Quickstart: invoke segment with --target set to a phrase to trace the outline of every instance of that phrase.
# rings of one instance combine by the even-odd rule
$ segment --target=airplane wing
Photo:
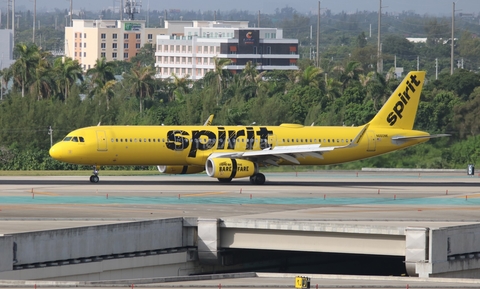
[[[341,146],[336,146],[322,147],[321,144],[312,144],[288,146],[279,146],[267,148],[259,151],[248,151],[225,153],[214,153],[209,156],[209,158],[225,158],[246,159],[261,163],[272,165],[278,165],[278,162],[282,159],[295,164],[300,164],[297,158],[304,158],[308,156],[323,159],[323,153],[339,149],[351,148],[357,145],[367,129],[369,125],[367,123],[361,130],[353,140],[352,142],[347,145]]]

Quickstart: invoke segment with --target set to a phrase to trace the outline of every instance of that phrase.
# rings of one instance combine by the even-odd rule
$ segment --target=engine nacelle
[[[199,173],[204,171],[204,168],[199,166],[157,166],[158,170],[162,173],[167,174],[192,174]]]
[[[256,164],[250,161],[246,160],[239,159],[219,158],[213,158],[211,159],[207,159],[205,168],[207,175],[211,177],[224,179],[249,177],[253,175],[257,172],[258,168]]]

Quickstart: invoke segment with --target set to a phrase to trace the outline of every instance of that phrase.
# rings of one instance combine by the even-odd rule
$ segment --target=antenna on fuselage
[[[99,126],[101,125],[101,121],[96,125]]]

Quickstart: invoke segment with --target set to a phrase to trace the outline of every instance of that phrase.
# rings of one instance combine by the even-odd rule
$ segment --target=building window
[[[136,43],[136,48],[139,49],[140,49],[140,43]]]
[[[105,52],[101,52],[101,57],[104,58],[106,57],[106,53]]]
[[[112,36],[113,39],[117,39],[117,35],[115,32]]]
[[[75,41],[75,47],[77,47],[77,43]]]
[[[124,53],[124,58],[127,59],[128,59],[128,53]]]
[[[77,57],[77,52],[75,52],[75,57]]]
[[[112,53],[112,58],[116,59],[117,57],[117,53],[115,52]]]
[[[87,34],[85,32],[84,34],[84,38],[87,38]]]
[[[296,54],[297,49],[296,48],[295,46],[290,46],[289,48],[290,54]]]
[[[75,34],[75,38],[78,38],[78,34],[76,32]]]
[[[106,39],[106,34],[104,33],[101,34],[101,39]]]
[[[153,39],[153,34],[148,34],[148,39]]]
[[[124,35],[124,39],[128,39],[128,37],[129,35],[125,33]]]
[[[127,49],[128,49],[128,43],[124,43],[124,48]]]
[[[141,39],[141,34],[136,34],[136,39]]]
[[[258,53],[257,50],[257,46],[254,46],[253,49],[253,54],[257,54]]]
[[[271,54],[272,53],[271,50],[271,46],[267,46],[267,54]]]
[[[116,49],[117,47],[117,43],[112,43],[112,48]]]
[[[160,52],[162,51],[162,45],[158,45],[157,47],[157,51]]]
[[[86,57],[86,52],[85,53],[84,51],[83,56]]]
[[[101,43],[101,48],[104,49],[106,48],[106,43]]]
[[[84,48],[86,48],[86,44],[88,43],[84,42]]]

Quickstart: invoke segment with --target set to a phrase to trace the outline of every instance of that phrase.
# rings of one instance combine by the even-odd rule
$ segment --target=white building
[[[214,70],[214,57],[231,59],[231,64],[225,67],[235,73],[242,71],[246,63],[250,61],[257,65],[257,69],[261,71],[276,70],[298,70],[297,62],[299,58],[298,49],[298,39],[283,39],[283,30],[275,28],[248,28],[248,21],[166,21],[166,27],[169,35],[157,35],[156,42],[156,78],[171,78],[173,73],[179,77],[188,77],[193,80],[202,79],[207,72]]]
[[[14,62],[13,57],[13,35],[12,30],[8,29],[0,29],[0,40],[1,38],[0,45],[0,70],[10,67],[13,62]]]

